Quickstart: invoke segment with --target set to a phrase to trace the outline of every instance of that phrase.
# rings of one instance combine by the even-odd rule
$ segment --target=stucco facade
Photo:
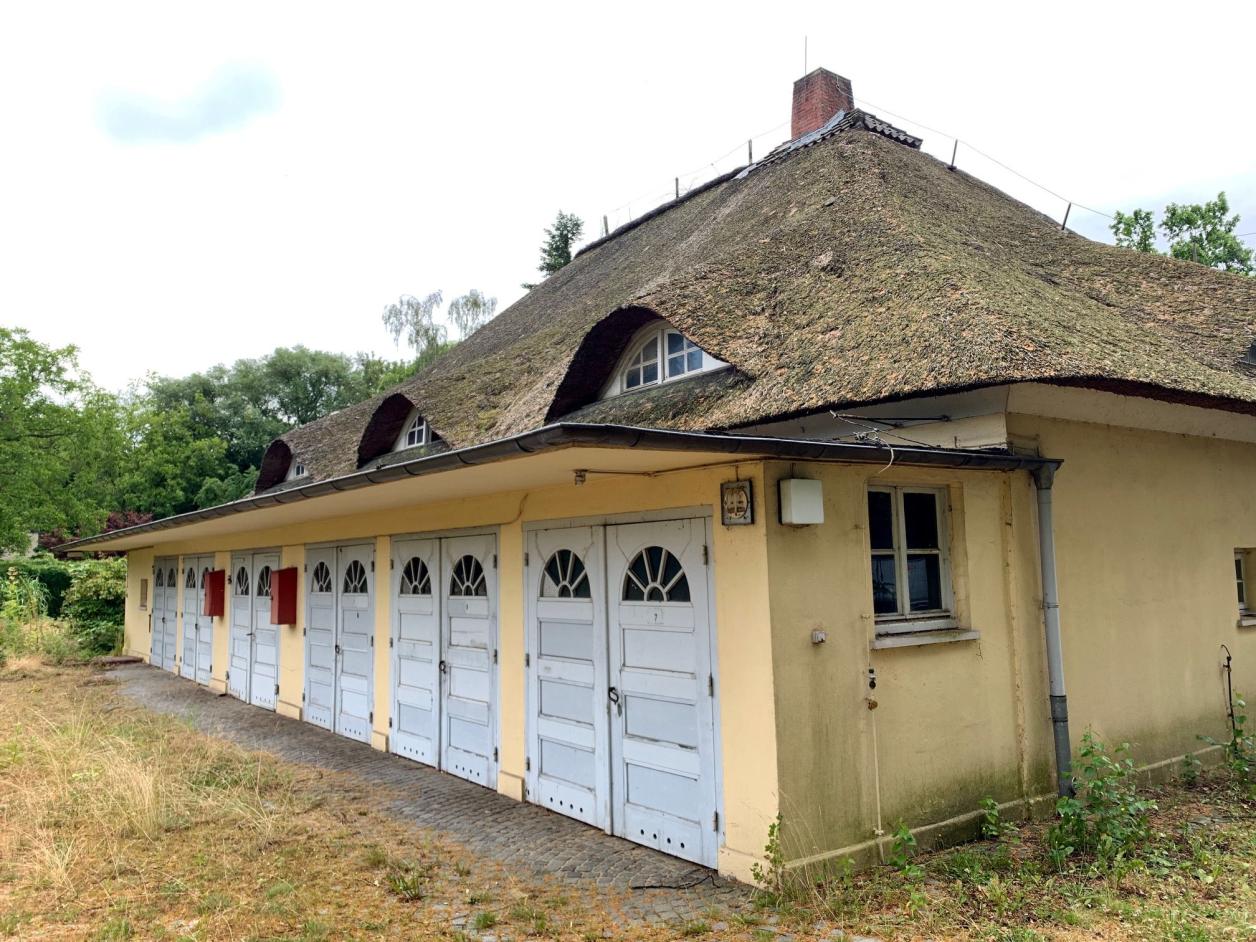
[[[378,560],[388,560],[396,536],[488,529],[498,534],[499,629],[497,790],[524,801],[528,754],[525,640],[526,530],[545,521],[607,523],[688,517],[708,520],[716,671],[720,871],[745,879],[762,854],[771,822],[781,817],[787,857],[797,865],[839,859],[876,860],[882,837],[904,822],[927,840],[965,834],[983,797],[992,796],[1016,814],[1048,809],[1055,793],[1043,628],[1035,482],[1031,473],[887,464],[717,460],[715,456],[601,455],[606,470],[574,482],[572,467],[595,462],[575,451],[521,471],[508,464],[386,486],[199,526],[207,532],[130,550],[126,649],[143,657],[151,650],[149,611],[140,607],[139,579],[149,577],[154,558],[213,553],[216,567],[228,568],[233,550],[279,549],[283,565],[304,569],[307,547],[334,541],[370,541]],[[1200,734],[1224,736],[1226,717],[1221,644],[1232,652],[1236,690],[1256,682],[1256,629],[1239,625],[1233,570],[1234,550],[1256,546],[1255,442],[1097,423],[1004,410],[975,424],[1065,462],[1055,477],[1055,528],[1067,683],[1074,745],[1088,727],[1110,742],[1130,741],[1138,764],[1164,771],[1184,753],[1201,751]],[[869,573],[868,487],[885,485],[937,487],[946,497],[953,615],[960,633],[937,644],[927,637],[887,647],[878,632]],[[376,591],[372,747],[387,749],[392,707],[389,592]],[[305,580],[294,624],[280,629],[278,713],[303,717]],[[824,523],[796,528],[779,523],[778,485],[784,478],[810,478],[823,485]],[[737,478],[753,482],[754,524],[724,527],[719,520],[720,483]],[[224,619],[216,619],[211,687],[225,690],[228,634]],[[1174,425],[1175,406],[1129,413],[1131,425]],[[1096,416],[1113,403],[1090,393]]]

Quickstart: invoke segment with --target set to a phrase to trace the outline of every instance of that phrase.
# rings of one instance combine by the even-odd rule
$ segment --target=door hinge
[[[709,696],[713,697],[715,690],[714,679],[713,674],[709,674],[708,679],[708,690]]]
[[[306,564],[303,564],[303,572],[308,572],[308,563],[304,563]]]
[[[394,647],[394,640],[390,635],[389,641],[389,645],[390,649]]]
[[[495,552],[492,556],[492,568],[497,569],[498,565],[498,558]]]
[[[719,831],[719,813],[717,810],[713,815],[713,830],[717,832]]]
[[[303,690],[301,699],[303,704],[306,702],[306,694]]]
[[[390,717],[388,721],[388,727],[390,730],[393,726],[393,719]]]
[[[702,557],[704,565],[709,565],[709,546],[704,544],[702,548]]]
[[[498,650],[495,648],[493,651],[493,663],[496,664],[498,663]]]
[[[530,666],[530,653],[525,653],[525,667]]]
[[[274,694],[277,696],[279,693],[279,685],[275,683],[274,690]]]
[[[531,769],[530,757],[525,757],[525,771],[530,771]]]
[[[494,746],[493,753],[493,760],[495,763],[498,762],[498,748]]]
[[[368,712],[368,722],[374,723],[373,722],[373,711]]]
[[[530,560],[529,553],[525,550],[524,557],[524,564],[526,568],[530,564]]]
[[[306,634],[307,629],[303,625],[302,634],[304,637]]]
[[[371,647],[373,648],[374,646],[374,637],[373,635],[369,637],[369,642]]]
[[[371,572],[375,572],[375,562],[373,558],[370,562],[370,568]]]
[[[391,558],[390,557],[389,563],[390,561],[390,571],[395,569],[395,559]]]

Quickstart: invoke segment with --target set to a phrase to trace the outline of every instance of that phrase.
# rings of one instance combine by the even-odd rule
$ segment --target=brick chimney
[[[855,108],[851,81],[824,68],[817,68],[793,84],[791,135],[793,140],[822,127],[836,114],[843,111],[848,112]]]

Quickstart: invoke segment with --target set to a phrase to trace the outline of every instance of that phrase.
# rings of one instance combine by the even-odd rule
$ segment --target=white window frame
[[[412,448],[430,445],[439,440],[431,425],[420,411],[414,408],[408,415],[399,434],[393,444],[392,451],[402,451]],[[421,424],[421,433],[420,440],[416,442],[409,442],[410,433],[415,429],[416,424]]]
[[[295,480],[307,476],[307,471],[306,467],[302,461],[294,459],[291,464],[288,472],[286,476],[286,480]]]
[[[949,517],[950,513],[949,489],[945,487],[878,485],[869,485],[868,493],[887,493],[891,496],[893,551],[875,550],[871,548],[871,522],[868,516],[868,578],[871,591],[872,559],[876,556],[894,555],[898,611],[893,613],[874,613],[877,635],[899,634],[935,630],[949,630],[957,627],[951,574]],[[913,555],[936,554],[939,558],[939,574],[942,608],[924,611],[911,611],[908,589],[907,559],[909,552]],[[903,496],[913,493],[934,495],[939,547],[935,550],[906,547],[906,529],[903,511]],[[865,515],[867,515],[867,498],[865,494]]]
[[[666,383],[682,381],[693,376],[727,367],[727,363],[712,356],[680,331],[665,321],[654,321],[644,327],[633,336],[600,398],[606,398],[656,387]],[[702,365],[695,369],[687,369],[672,375],[668,368],[667,339],[668,334],[675,334],[683,340],[686,354],[693,348],[702,352]],[[657,364],[658,377],[650,382],[643,382],[631,388],[627,387],[627,374],[642,350],[650,344],[654,345],[655,360],[649,361]]]
[[[1247,583],[1245,554],[1241,549],[1234,552],[1236,585],[1236,598],[1240,615],[1248,615],[1252,613]],[[1241,599],[1237,597],[1241,594]]]

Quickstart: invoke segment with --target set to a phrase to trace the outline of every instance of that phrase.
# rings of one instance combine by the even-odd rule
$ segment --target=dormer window
[[[300,460],[294,460],[291,464],[286,479],[290,481],[307,476],[307,470],[305,465]]]
[[[690,339],[664,322],[655,320],[639,331],[628,346],[628,352],[603,392],[603,398],[683,378],[687,376],[720,368],[727,365],[704,351]]]
[[[409,424],[405,432],[404,439],[404,447],[411,447],[425,444],[427,433],[427,423],[422,417],[416,415]]]
[[[430,445],[440,441],[440,437],[431,427],[424,417],[415,410],[410,413],[402,427],[402,430],[394,444],[393,450],[397,451],[422,446]]]

